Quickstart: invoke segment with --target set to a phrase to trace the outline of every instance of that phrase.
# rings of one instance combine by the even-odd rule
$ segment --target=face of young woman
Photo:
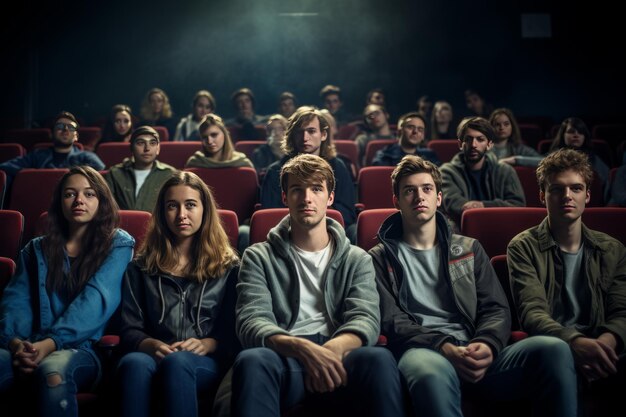
[[[94,218],[98,211],[99,201],[97,194],[85,176],[77,174],[71,176],[67,179],[63,188],[61,191],[62,195],[62,208],[63,214],[70,225],[77,226],[89,223]]]
[[[209,99],[206,97],[199,97],[196,101],[194,108],[194,116],[197,121],[201,120],[204,116],[212,112],[213,110],[210,103]]]
[[[165,206],[166,220],[168,228],[177,238],[180,241],[193,237],[194,234],[200,230],[202,223],[204,208],[201,199],[199,191],[187,185],[179,185],[170,187],[166,192],[165,197]]]
[[[150,96],[149,100],[152,110],[154,113],[159,114],[163,111],[163,108],[165,100],[163,96],[159,93],[154,93]]]
[[[493,126],[495,130],[496,134],[500,140],[505,140],[509,139],[512,133],[512,128],[511,123],[507,115],[502,113],[495,117]]]
[[[575,148],[581,148],[583,145],[586,137],[573,126],[569,124],[566,129],[564,135],[564,141],[565,145]]]
[[[117,134],[121,136],[125,136],[131,133],[132,125],[131,117],[129,113],[125,111],[121,111],[116,114],[114,120],[114,127]]]

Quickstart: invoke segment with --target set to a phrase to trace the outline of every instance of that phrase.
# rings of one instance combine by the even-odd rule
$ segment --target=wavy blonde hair
[[[203,214],[202,223],[194,238],[191,250],[191,258],[194,262],[188,265],[185,272],[186,276],[201,282],[208,279],[222,277],[226,271],[239,262],[239,258],[230,243],[218,213],[216,203],[211,191],[203,181],[194,173],[185,171],[176,171],[164,184],[159,193],[145,239],[138,251],[137,259],[141,261],[144,269],[148,274],[168,273],[174,269],[178,263],[179,256],[175,243],[175,236],[167,225],[166,217],[165,196],[169,188],[180,185],[184,185],[198,191],[203,208]]]

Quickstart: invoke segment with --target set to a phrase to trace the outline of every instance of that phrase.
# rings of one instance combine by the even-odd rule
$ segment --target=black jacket
[[[447,266],[445,276],[440,278],[448,282],[458,309],[465,319],[462,323],[470,334],[471,342],[484,342],[490,346],[495,357],[506,344],[510,335],[511,318],[508,303],[504,292],[484,250],[477,240],[452,233],[443,215],[437,211],[437,239],[441,249],[441,262]],[[399,292],[404,278],[403,270],[398,257],[397,239],[401,239],[403,231],[401,213],[398,212],[386,219],[379,231],[380,243],[369,251],[374,263],[377,286],[380,297],[381,319],[381,332],[387,337],[390,350],[399,358],[409,348],[428,348],[438,351],[445,342],[459,344],[453,337],[420,325],[418,320],[400,300]]]
[[[137,351],[140,343],[147,338],[154,338],[167,343],[172,343],[190,338],[214,338],[219,342],[216,354],[233,358],[238,349],[235,334],[234,318],[235,286],[239,267],[232,268],[222,277],[207,280],[202,283],[192,280],[184,290],[170,275],[162,274],[148,275],[137,261],[132,261],[126,271],[122,291],[121,318],[121,344],[124,351]]]

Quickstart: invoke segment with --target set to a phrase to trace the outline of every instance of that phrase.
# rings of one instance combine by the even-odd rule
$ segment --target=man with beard
[[[494,129],[487,120],[481,117],[470,117],[462,120],[457,129],[457,137],[459,142],[460,152],[449,162],[442,165],[441,170],[443,181],[443,205],[445,211],[459,229],[463,211],[472,208],[515,206],[525,206],[524,191],[515,171],[512,167],[506,164],[499,164],[496,156],[489,151],[492,147],[496,137]]]
[[[21,169],[28,168],[68,168],[79,165],[87,165],[97,170],[104,170],[105,165],[95,153],[87,151],[83,151],[73,145],[78,139],[78,124],[77,120],[73,114],[65,111],[63,111],[55,117],[52,127],[52,142],[53,146],[49,148],[35,150],[22,157],[18,157],[0,164],[0,170],[3,170],[7,175],[7,180],[9,184],[15,176]]]
[[[405,155],[415,155],[434,163],[439,166],[441,163],[434,151],[424,146],[425,137],[426,121],[418,112],[410,112],[401,116],[398,122],[398,142],[387,146],[377,152],[372,162],[372,165],[385,166],[396,166]]]
[[[378,296],[371,257],[359,247],[350,244],[341,224],[325,216],[335,197],[335,179],[331,165],[319,156],[305,153],[293,157],[282,166],[280,173],[281,198],[290,211],[268,234],[267,241],[250,246],[243,255],[237,284],[236,331],[244,349],[236,358],[232,372],[232,415],[237,417],[250,416],[277,416],[308,398],[318,414],[373,416],[403,416],[402,390],[395,360],[388,350],[372,346],[378,338],[380,321]]]

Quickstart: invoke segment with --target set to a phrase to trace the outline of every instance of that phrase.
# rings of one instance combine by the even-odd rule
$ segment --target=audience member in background
[[[6,288],[0,304],[0,393],[9,395],[1,400],[4,410],[20,410],[21,415],[56,416],[78,416],[77,393],[91,390],[101,377],[101,363],[93,347],[102,335],[109,319],[120,304],[122,277],[133,252],[134,240],[127,232],[116,228],[119,222],[117,205],[105,181],[98,172],[87,166],[71,167],[56,186],[48,213],[48,227],[45,235],[31,240],[21,252],[16,273]]]
[[[534,416],[576,417],[576,378],[572,356],[566,343],[554,337],[530,337],[509,346],[511,319],[507,300],[489,258],[477,240],[452,233],[444,215],[437,211],[442,199],[442,181],[440,172],[435,165],[416,156],[405,156],[391,174],[394,204],[400,211],[387,218],[382,225],[378,235],[380,243],[370,251],[374,264],[381,308],[381,333],[387,337],[387,346],[397,357],[399,370],[407,383],[416,416],[462,417],[461,399],[463,394],[472,394],[482,402],[527,399],[532,400]]]
[[[320,112],[326,119],[329,125],[329,140],[335,143],[336,137],[338,130],[336,121],[333,115],[326,109],[321,109]],[[353,183],[356,183],[357,178],[358,174],[358,169],[355,162],[354,162],[346,155],[339,153],[337,153],[336,157],[342,160],[348,171],[350,172]]]
[[[417,109],[417,113],[421,115],[425,120],[431,120],[432,115],[431,115],[433,104],[432,100],[431,100],[430,96],[426,95],[422,95],[418,100],[416,105]]]
[[[523,188],[515,171],[509,164],[500,164],[494,154],[490,152],[496,137],[495,131],[486,119],[479,117],[470,117],[462,120],[457,129],[457,136],[461,151],[449,162],[443,164],[441,170],[443,181],[443,207],[459,231],[463,211],[472,208],[511,206],[526,206]]]
[[[531,335],[553,335],[568,343],[572,351],[579,375],[579,390],[584,400],[592,399],[594,417],[614,415],[623,405],[623,397],[626,390],[626,249],[622,243],[606,234],[587,228],[582,221],[582,215],[589,200],[593,171],[585,154],[571,149],[561,149],[544,158],[537,169],[540,197],[547,207],[547,217],[542,223],[523,232],[512,239],[508,246],[507,255],[512,292],[522,328]]]
[[[124,210],[138,210],[152,212],[161,186],[171,175],[176,169],[169,165],[162,163],[157,160],[160,150],[160,141],[158,132],[149,126],[142,126],[133,131],[130,141],[132,157],[125,158],[123,162],[110,168],[104,176],[120,208]]]
[[[433,108],[430,121],[430,139],[456,139],[456,128],[458,124],[454,122],[453,110],[451,105],[445,101],[436,101]]]
[[[169,134],[169,138],[173,138],[175,134],[177,122],[173,113],[169,99],[166,93],[161,88],[153,88],[148,91],[143,100],[140,111],[141,120],[139,125],[162,126],[166,128]]]
[[[469,112],[469,116],[476,116],[485,118],[489,117],[493,110],[492,104],[487,103],[483,95],[482,95],[477,91],[473,89],[467,89],[464,93],[466,105]]]
[[[386,94],[382,88],[374,88],[367,93],[366,100],[366,105],[373,104],[385,107],[386,101]]]
[[[192,113],[181,119],[177,126],[175,134],[173,138],[174,141],[200,141],[200,134],[198,128],[200,122],[206,114],[214,113],[216,108],[216,102],[212,94],[206,90],[201,90],[195,93],[192,103]]]
[[[584,152],[588,157],[593,170],[604,183],[608,181],[609,168],[605,162],[595,153],[593,149],[591,133],[586,125],[581,119],[574,117],[568,117],[562,122],[557,134],[552,143],[549,152],[566,147]]]
[[[340,127],[352,121],[353,119],[346,111],[343,105],[342,94],[341,90],[338,86],[330,85],[325,85],[320,91],[320,97],[322,101],[323,107],[331,113],[335,119],[338,127]]]
[[[215,201],[208,187],[198,176],[190,172],[178,171],[161,188],[144,243],[139,249],[136,260],[129,265],[124,278],[121,313],[121,343],[127,354],[120,360],[117,371],[121,396],[121,417],[147,417],[156,414],[156,410],[162,410],[165,417],[198,417],[198,397],[210,399],[224,372],[229,368],[236,351],[234,324],[235,287],[238,270],[238,259],[221,224]]]
[[[507,163],[511,165],[536,166],[537,157],[541,157],[537,151],[530,147],[523,144],[520,129],[516,119],[510,109],[506,108],[498,108],[492,112],[489,121],[496,134],[496,138],[492,150],[501,163]]]
[[[129,142],[135,124],[137,124],[137,118],[133,115],[130,106],[123,104],[118,104],[113,106],[109,117],[105,123],[103,130],[102,137],[99,143],[114,142]]]
[[[231,97],[231,101],[236,111],[236,117],[226,120],[226,126],[236,128],[238,132],[238,136],[232,139],[236,141],[243,140],[256,140],[263,139],[263,135],[257,130],[255,126],[266,122],[266,117],[255,114],[255,98],[253,92],[248,88],[240,88],[233,93]]]
[[[297,103],[295,95],[288,91],[284,91],[286,92],[281,93],[279,97],[278,109],[278,113],[287,119],[294,113],[297,107]]]
[[[239,167],[253,167],[252,162],[247,158],[245,154],[234,150],[234,146],[228,130],[220,116],[213,114],[207,114],[200,123],[199,130],[203,149],[194,153],[186,162],[185,167],[214,168]]]
[[[401,384],[395,361],[387,349],[372,346],[378,338],[380,321],[378,301],[371,258],[361,249],[350,244],[341,225],[325,215],[337,195],[332,166],[321,157],[310,154],[300,154],[286,162],[279,173],[283,204],[289,208],[289,214],[269,232],[267,241],[250,246],[244,253],[237,288],[237,333],[244,349],[236,358],[232,374],[232,415],[237,417],[252,416],[276,416],[308,398],[315,415],[403,416],[403,406]],[[288,135],[301,124],[302,107],[293,116]],[[313,115],[316,127],[324,119],[311,109],[304,114]],[[306,121],[304,126],[307,131],[313,127]]]
[[[389,125],[389,115],[384,106],[377,104],[370,104],[365,107],[363,114],[363,119],[369,130],[360,134],[354,139],[357,144],[359,153],[359,161],[361,166],[365,166],[365,153],[368,143],[373,140],[386,139],[394,139],[396,135],[392,131]]]
[[[336,182],[335,198],[332,207],[341,212],[347,229],[347,234],[354,243],[356,236],[356,215],[355,206],[356,200],[354,187],[350,172],[341,159],[337,157],[337,153],[330,134],[330,126],[327,118],[316,108],[302,105],[290,118],[286,133],[283,139],[282,146],[285,156],[280,160],[269,166],[261,187],[260,200],[262,208],[284,207],[280,185],[280,170],[286,162],[298,154],[312,154],[320,156],[328,162],[333,170]]]
[[[398,122],[398,142],[393,144],[388,145],[384,148],[378,151],[372,161],[372,165],[377,166],[396,166],[405,155],[416,155],[428,160],[439,166],[441,163],[434,151],[424,146],[426,123],[425,119],[418,112],[410,112],[401,116]]]
[[[104,170],[105,165],[95,153],[88,151],[83,151],[73,145],[78,139],[78,123],[74,115],[68,112],[63,111],[56,116],[53,123],[52,132],[52,147],[39,149],[30,152],[24,156],[15,158],[0,164],[0,169],[6,173],[7,177],[7,184],[10,184],[17,173],[24,168],[68,168],[80,165],[86,165],[98,170]]]
[[[254,150],[251,158],[254,166],[260,179],[264,177],[266,171],[268,166],[282,158],[285,154],[281,147],[283,138],[287,128],[288,120],[280,114],[275,114],[270,117],[266,126],[267,134],[267,143],[260,145]]]

